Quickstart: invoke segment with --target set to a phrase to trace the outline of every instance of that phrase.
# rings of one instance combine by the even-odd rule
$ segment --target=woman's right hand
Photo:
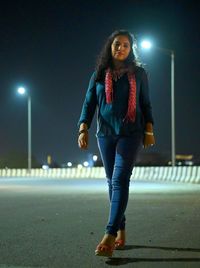
[[[78,138],[78,144],[80,149],[87,149],[88,145],[88,139],[89,139],[88,135],[88,131],[85,132],[80,134]]]

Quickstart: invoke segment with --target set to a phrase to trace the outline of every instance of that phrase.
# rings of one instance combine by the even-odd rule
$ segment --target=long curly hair
[[[130,52],[124,63],[126,67],[130,67],[134,71],[136,67],[141,65],[138,58],[136,48],[137,50],[136,40],[132,34],[129,31],[125,30],[116,30],[109,36],[104,45],[104,46],[97,59],[96,70],[97,75],[96,76],[96,81],[102,81],[105,77],[105,70],[108,68],[113,68],[113,64],[111,50],[111,46],[115,38],[120,35],[126,36],[129,40],[131,48]]]

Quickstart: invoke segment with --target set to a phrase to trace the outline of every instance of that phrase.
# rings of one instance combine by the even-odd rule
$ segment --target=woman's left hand
[[[144,138],[143,143],[144,148],[146,148],[150,146],[153,146],[155,143],[155,139],[154,135],[152,135],[144,134]]]

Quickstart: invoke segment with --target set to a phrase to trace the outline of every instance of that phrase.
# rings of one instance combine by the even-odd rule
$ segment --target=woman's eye
[[[119,43],[115,43],[115,47],[119,47],[121,45]]]
[[[115,49],[118,49],[119,46],[121,46],[127,49],[128,47],[129,49],[129,44],[127,43],[123,44],[122,42],[122,44],[118,42],[115,42],[114,45]]]

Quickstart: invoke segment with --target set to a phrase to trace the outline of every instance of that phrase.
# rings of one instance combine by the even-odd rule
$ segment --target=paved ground
[[[165,267],[178,267],[185,268],[200,267],[200,185],[159,183],[139,182],[131,182],[130,197],[127,213],[127,245],[125,251],[116,251],[112,259],[94,256],[94,250],[103,234],[108,214],[107,184],[103,179],[94,180],[24,179],[0,179],[0,267],[26,268],[30,267],[75,268],[97,268],[113,266],[150,268]]]

